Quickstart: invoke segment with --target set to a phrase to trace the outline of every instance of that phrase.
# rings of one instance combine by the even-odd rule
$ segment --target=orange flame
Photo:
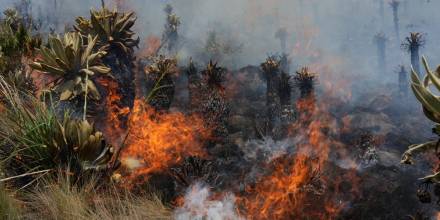
[[[284,156],[273,161],[268,168],[270,174],[262,177],[253,187],[247,187],[246,194],[238,199],[238,206],[243,209],[242,214],[251,219],[302,219],[306,218],[317,219],[335,219],[347,203],[343,201],[339,187],[342,182],[347,181],[351,182],[350,198],[360,195],[357,187],[359,180],[355,169],[343,171],[343,174],[338,174],[334,177],[328,177],[332,171],[329,165],[329,156],[334,150],[339,154],[346,154],[343,144],[331,138],[341,132],[335,120],[326,110],[328,106],[323,104],[317,105],[314,94],[307,98],[299,100],[296,104],[299,114],[298,121],[291,125],[290,135],[297,140],[297,150],[295,154]],[[320,176],[321,171],[327,175]]]
[[[133,110],[130,117],[129,127],[129,136],[128,134],[126,145],[121,154],[121,160],[125,167],[131,169],[131,173],[128,178],[131,183],[135,182],[139,178],[148,179],[149,175],[163,170],[172,165],[180,162],[185,156],[206,156],[206,152],[203,148],[203,140],[209,137],[210,133],[200,118],[194,115],[187,116],[179,112],[168,113],[158,112],[140,100],[136,100]]]
[[[121,118],[127,116],[131,110],[127,107],[120,107],[122,97],[121,96],[118,91],[118,84],[116,81],[106,78],[97,78],[100,84],[105,87],[107,94],[105,102],[105,114],[106,116],[105,121],[105,125],[103,129],[103,132],[109,140],[110,144],[111,142],[113,146],[119,146],[121,141],[121,137],[124,132],[124,127]]]
[[[271,218],[276,219],[283,219],[289,216],[292,218],[298,217],[305,207],[303,203],[305,194],[301,193],[306,179],[311,178],[312,169],[309,165],[308,158],[303,155],[299,155],[294,158],[287,157],[276,161],[270,176],[262,178],[260,182],[258,182],[255,188],[247,188],[247,193],[255,194],[254,196],[239,198],[238,202],[240,206],[244,206],[246,216],[250,219],[267,219]]]

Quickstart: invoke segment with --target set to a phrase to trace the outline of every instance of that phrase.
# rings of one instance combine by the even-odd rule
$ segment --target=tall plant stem
[[[87,103],[88,87],[88,75],[86,72],[85,86],[86,84],[85,93],[84,102],[83,117],[83,121],[87,120],[86,119],[87,109]],[[89,60],[87,60],[87,67],[85,68],[89,69]]]

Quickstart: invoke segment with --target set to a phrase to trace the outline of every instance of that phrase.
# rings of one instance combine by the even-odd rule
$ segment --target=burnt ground
[[[423,142],[430,138],[436,137],[430,131],[431,124],[426,120],[420,110],[418,105],[412,97],[401,97],[389,90],[387,95],[379,92],[366,94],[359,98],[362,102],[357,103],[341,102],[337,100],[327,111],[342,125],[344,118],[350,118],[351,123],[349,129],[336,138],[344,144],[350,158],[356,162],[356,181],[348,179],[339,184],[337,189],[327,188],[327,190],[337,191],[344,197],[345,193],[351,200],[342,211],[338,218],[343,219],[408,219],[432,216],[439,207],[435,204],[437,199],[434,195],[432,187],[428,189],[432,197],[430,203],[421,203],[416,193],[421,186],[417,179],[428,174],[433,168],[432,163],[421,156],[416,166],[400,165],[400,156],[410,144]],[[250,177],[243,178],[243,174],[255,172],[255,164],[244,159],[246,152],[242,151],[245,141],[262,138],[258,127],[264,123],[265,95],[265,84],[258,67],[248,66],[232,74],[241,73],[240,79],[229,78],[226,83],[232,88],[231,95],[228,99],[230,103],[231,111],[228,122],[228,144],[209,147],[212,159],[216,165],[214,169],[218,174],[219,178],[212,182],[214,191],[220,192],[224,190],[232,191],[238,194],[243,191],[246,184]],[[324,174],[328,179],[337,178],[349,169],[340,163],[337,154],[326,165],[329,171]],[[173,107],[181,110],[188,101],[186,95],[180,95]],[[186,81],[185,77],[180,77],[176,86],[184,89]],[[320,102],[321,95],[318,87],[317,102]],[[356,195],[352,195],[354,190],[356,188]],[[366,152],[372,148],[373,152]],[[294,94],[299,92],[294,90]]]

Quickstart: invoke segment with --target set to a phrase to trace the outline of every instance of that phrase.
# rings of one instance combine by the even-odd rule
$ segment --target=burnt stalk
[[[386,63],[387,65],[386,58],[386,44],[387,40],[385,34],[381,33],[378,33],[374,38],[374,42],[375,42],[377,47],[378,69],[379,73],[383,75],[384,74],[386,74]]]
[[[280,61],[277,57],[273,56],[269,56],[264,63],[261,64],[261,68],[263,72],[266,79],[267,86],[266,91],[266,129],[267,135],[274,137],[275,133],[276,125],[279,124],[280,119],[281,107],[281,103],[280,98],[278,94],[280,78]]]
[[[400,34],[399,19],[398,15],[400,3],[400,1],[394,0],[392,0],[389,4],[392,9],[393,13],[393,20],[395,32],[396,38],[397,40],[400,39]]]
[[[412,67],[420,77],[421,76],[420,65],[420,60],[419,49],[424,45],[425,41],[424,35],[422,33],[416,32],[412,32],[411,31],[410,36],[406,37],[404,41],[401,45],[402,49],[410,53]]]

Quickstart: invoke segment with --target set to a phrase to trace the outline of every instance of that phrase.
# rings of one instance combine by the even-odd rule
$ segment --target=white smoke
[[[189,188],[184,198],[184,203],[182,207],[176,209],[174,214],[175,220],[242,220],[243,218],[239,216],[236,212],[235,203],[235,197],[232,193],[226,194],[219,200],[212,199],[210,191],[208,187],[204,186],[200,183],[196,183]]]
[[[275,140],[271,137],[265,137],[260,140],[249,140],[241,147],[244,153],[247,160],[251,160],[264,159],[264,161],[271,161],[276,158],[281,156],[287,154],[289,149],[293,148],[293,142],[291,139]]]

